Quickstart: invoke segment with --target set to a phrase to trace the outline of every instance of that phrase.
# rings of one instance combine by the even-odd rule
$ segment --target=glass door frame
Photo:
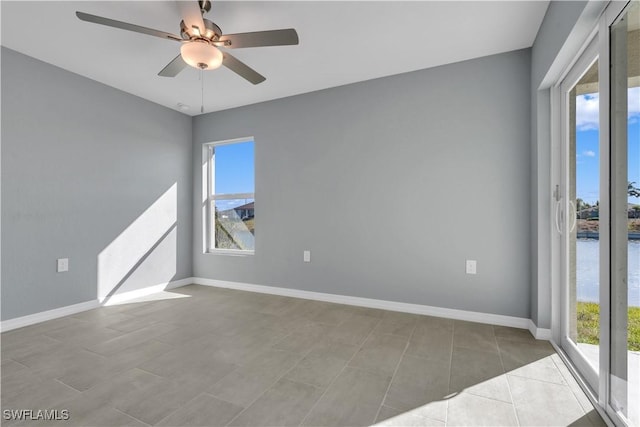
[[[576,226],[576,216],[575,207],[570,199],[570,162],[572,161],[569,142],[571,131],[569,124],[569,115],[570,93],[593,64],[599,60],[599,41],[598,34],[594,33],[586,48],[582,52],[558,85],[561,123],[560,174],[559,186],[556,190],[555,210],[553,219],[560,241],[560,299],[561,309],[559,343],[576,368],[583,376],[588,386],[595,391],[599,388],[599,372],[589,363],[573,341],[569,339],[570,325],[570,311],[568,307],[570,303],[569,291],[570,281],[570,234]],[[600,246],[600,257],[608,257]],[[599,79],[598,90],[601,91],[602,79]],[[600,133],[600,146],[602,141]]]

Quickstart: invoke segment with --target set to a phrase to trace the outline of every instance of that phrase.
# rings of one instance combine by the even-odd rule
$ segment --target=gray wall
[[[202,253],[201,207],[198,196],[194,202],[194,275],[200,277],[429,305],[530,318],[530,50],[517,51],[200,116],[194,119],[194,194],[201,195],[201,143],[254,135],[256,143],[256,250],[254,256],[233,256]],[[465,259],[478,259],[478,275],[465,275]],[[312,263],[302,262],[302,251],[312,250]]]
[[[127,291],[167,281],[191,276],[192,205],[191,144],[192,121],[189,117],[2,47],[2,163],[1,167],[2,219],[2,320],[96,299],[98,282],[102,282],[104,294]],[[70,258],[70,272],[56,274],[56,258]]]
[[[531,51],[531,127],[531,186],[531,210],[532,214],[531,227],[532,278],[531,283],[531,318],[539,328],[551,328],[552,296],[551,284],[552,280],[552,239],[555,235],[552,226],[552,191],[551,172],[550,87],[556,83],[563,72],[576,55],[597,21],[597,19],[607,2],[603,1],[551,1]]]

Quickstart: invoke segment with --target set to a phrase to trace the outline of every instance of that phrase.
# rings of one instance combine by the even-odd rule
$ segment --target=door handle
[[[561,218],[560,220],[561,214],[560,209],[563,202],[563,198],[559,198],[556,202],[555,214],[554,216],[556,228],[557,232],[561,235],[563,234],[562,230],[560,226]]]
[[[572,224],[571,222],[569,233],[573,232],[576,226],[577,222],[577,209],[575,204],[571,199],[569,202],[570,208],[571,206],[570,214],[572,218]],[[573,212],[574,213],[571,213],[571,209]]]

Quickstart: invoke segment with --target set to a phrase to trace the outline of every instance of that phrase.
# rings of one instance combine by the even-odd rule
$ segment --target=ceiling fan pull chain
[[[201,89],[201,113],[205,112],[204,111],[204,80],[203,69],[200,70]]]

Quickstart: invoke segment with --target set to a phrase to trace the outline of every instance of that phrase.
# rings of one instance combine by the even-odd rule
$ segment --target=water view
[[[599,241],[594,239],[577,239],[576,243],[577,277],[577,300],[583,302],[599,302]],[[633,240],[628,243],[629,247],[628,254],[628,306],[640,307],[640,240]]]

